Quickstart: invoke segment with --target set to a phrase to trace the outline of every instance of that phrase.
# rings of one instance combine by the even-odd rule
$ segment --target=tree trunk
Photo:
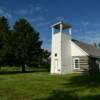
[[[25,72],[25,65],[22,65],[22,72]]]

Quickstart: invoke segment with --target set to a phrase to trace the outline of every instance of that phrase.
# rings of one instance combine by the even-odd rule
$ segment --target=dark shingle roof
[[[89,56],[91,56],[95,57],[100,58],[100,49],[93,46],[89,44],[84,43],[80,41],[72,39],[72,41],[85,51],[87,53],[88,53]]]

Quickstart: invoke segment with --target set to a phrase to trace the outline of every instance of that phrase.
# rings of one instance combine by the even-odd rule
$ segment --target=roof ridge
[[[99,56],[100,58],[100,49],[92,46],[91,44],[85,43],[84,42],[73,39],[72,40],[72,41],[86,52],[90,55],[96,57],[98,57]]]

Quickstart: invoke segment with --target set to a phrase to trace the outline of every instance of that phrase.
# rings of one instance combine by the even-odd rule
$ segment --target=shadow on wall
[[[89,63],[90,67],[89,65],[89,72],[91,73],[95,73],[93,74],[100,72],[99,63],[100,63],[100,59],[95,58],[91,57],[89,57]]]
[[[49,97],[48,97],[44,99],[45,98],[38,99],[38,98],[34,100],[100,100],[100,94],[98,90],[97,94],[95,90],[98,89],[99,85],[100,87],[100,74],[96,75],[92,75],[92,76],[88,74],[89,75],[77,75],[72,77],[68,80],[66,80],[66,82],[60,85],[64,86],[63,87],[63,88],[59,90],[60,89],[56,90],[53,90]]]

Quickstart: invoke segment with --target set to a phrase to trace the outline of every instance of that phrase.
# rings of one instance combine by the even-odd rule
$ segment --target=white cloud
[[[39,4],[34,6],[34,4],[32,4],[29,6],[29,10],[31,11],[28,12],[33,13],[40,13],[41,12],[43,13],[46,12],[44,13],[48,12],[48,9],[47,9],[41,5]]]
[[[4,10],[2,9],[0,9],[0,14],[3,14],[4,12]]]
[[[73,29],[73,33],[80,33],[82,31],[79,29]]]
[[[86,35],[90,35],[94,33],[93,31],[85,31],[84,34]]]
[[[57,18],[57,21],[63,21],[64,19],[64,17],[60,16]]]
[[[53,24],[55,24],[53,23],[57,21],[57,19],[52,19],[48,20],[45,18],[44,17],[44,21],[41,21],[37,22],[37,26],[44,26],[45,25],[49,27]]]
[[[88,32],[82,35],[78,36],[78,39],[84,41],[82,42],[90,43],[97,42],[95,43],[100,43],[100,34],[98,33],[92,32]]]
[[[84,26],[89,26],[87,25],[91,26],[95,26],[94,27],[100,26],[100,23],[96,22],[92,23],[94,22],[82,21],[80,24]]]
[[[93,23],[92,25],[95,27],[100,27],[100,23]]]
[[[35,9],[37,11],[39,11],[43,9],[39,6],[36,6]]]
[[[10,19],[12,19],[12,15],[9,13],[5,13],[5,16]]]
[[[37,19],[40,21],[45,21],[45,18],[43,17],[38,17]]]
[[[80,23],[85,26],[89,25],[89,22],[87,22],[84,21]]]
[[[49,22],[41,22],[37,23],[37,26],[49,25],[51,23]]]
[[[41,16],[35,18],[31,18],[31,21],[34,22],[43,22],[47,20],[43,17]]]
[[[43,13],[45,12],[45,14],[48,10],[41,6],[42,5],[38,5],[34,6],[33,4],[30,5],[26,7],[28,8],[22,8],[14,12],[15,15],[23,16],[28,15],[34,16],[33,15],[35,16],[36,14],[40,15],[38,14]]]
[[[22,9],[18,11],[17,14],[21,15],[25,15],[28,14],[29,11],[26,9]]]
[[[12,18],[12,15],[9,10],[5,10],[0,8],[0,16],[5,16],[10,19]]]

